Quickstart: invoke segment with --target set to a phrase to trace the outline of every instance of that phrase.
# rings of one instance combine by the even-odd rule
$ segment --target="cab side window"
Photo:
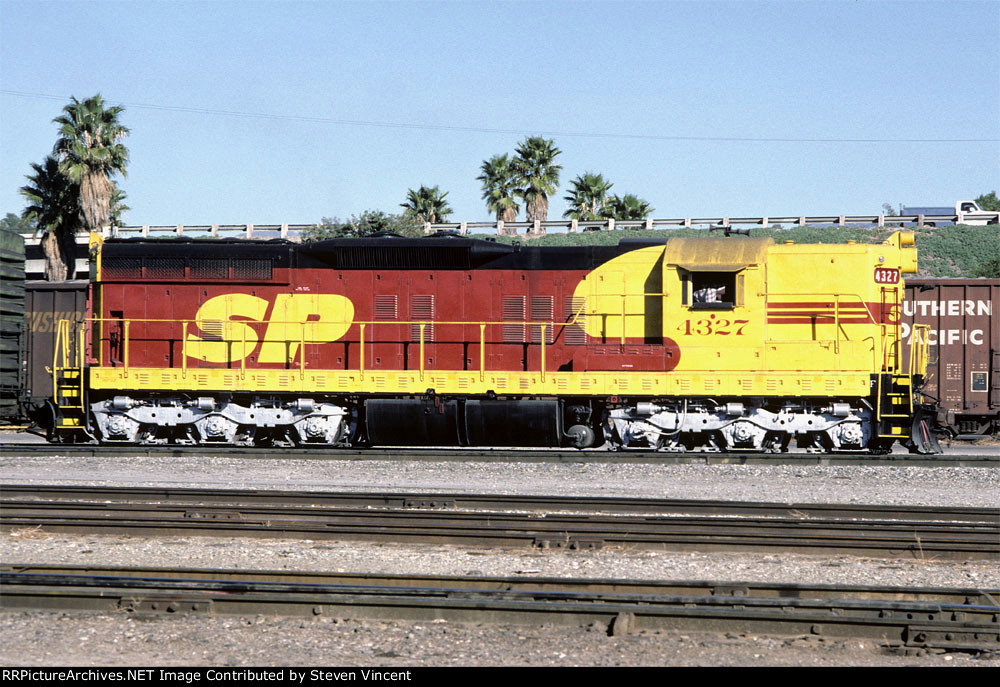
[[[732,309],[737,303],[737,283],[736,274],[732,272],[691,272],[691,307],[698,309]]]

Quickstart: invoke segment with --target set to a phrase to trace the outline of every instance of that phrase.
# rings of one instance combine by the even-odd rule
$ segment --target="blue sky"
[[[524,136],[541,133],[555,140],[564,171],[548,217],[561,218],[571,178],[591,170],[613,181],[612,193],[635,193],[655,207],[654,217],[879,213],[882,203],[917,205],[945,204],[1000,188],[1000,2],[275,2],[0,2],[0,215],[24,208],[18,189],[56,141],[55,118],[71,94],[82,100],[99,91],[108,102],[125,106],[122,121],[131,129],[129,177],[120,183],[128,195],[128,224],[305,223],[375,208],[397,213],[408,189],[424,184],[447,190],[455,221],[490,220],[477,179],[483,159],[512,150]]]

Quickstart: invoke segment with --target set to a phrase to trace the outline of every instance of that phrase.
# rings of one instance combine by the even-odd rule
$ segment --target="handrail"
[[[620,337],[622,345],[626,343],[627,317],[641,314],[629,312],[626,298],[664,297],[668,294],[643,292],[632,294],[584,294],[579,297],[582,302],[564,322],[552,320],[501,320],[497,321],[451,320],[373,320],[287,321],[269,320],[266,325],[278,325],[282,330],[291,325],[298,334],[299,368],[301,378],[305,373],[305,343],[334,343],[307,336],[309,328],[343,325],[358,325],[360,353],[358,371],[364,376],[365,370],[365,341],[376,342],[372,332],[376,326],[410,326],[417,325],[421,380],[426,370],[425,348],[427,326],[480,326],[480,370],[485,372],[486,328],[491,327],[516,326],[529,328],[538,326],[541,363],[543,367],[547,359],[548,331],[573,326],[584,326],[587,318],[596,316],[621,318],[622,325]],[[81,322],[114,323],[122,328],[122,363],[124,376],[129,376],[132,323],[163,323],[180,324],[181,364],[182,376],[186,378],[188,366],[188,342],[191,324],[201,328],[208,322],[230,325],[243,325],[238,338],[212,338],[207,341],[242,345],[240,351],[247,352],[247,321],[233,321],[208,318],[194,319],[91,317]],[[814,293],[768,293],[767,299],[790,297],[819,299],[824,297],[834,303],[833,323],[835,328],[834,351],[840,353],[843,305],[861,306],[872,321],[876,321],[875,313],[860,294],[851,292],[818,292]],[[621,304],[620,311],[612,313],[609,307],[599,312],[591,303],[600,298],[619,299]],[[293,338],[268,338],[266,330],[257,342],[294,342]],[[239,358],[241,380],[246,377],[246,354]],[[535,345],[534,336],[529,336],[526,341],[512,342],[488,342],[498,344],[513,343]],[[887,332],[883,332],[883,352]],[[164,337],[163,341],[173,341],[173,337]],[[229,364],[237,361],[229,358]]]
[[[498,327],[513,325],[527,327],[540,327],[540,372],[544,381],[548,332],[550,327],[569,327],[574,323],[532,320],[517,321],[394,320],[343,321],[267,321],[268,325],[274,324],[283,326],[294,325],[298,333],[297,339],[286,336],[281,338],[268,338],[266,332],[254,345],[271,342],[298,343],[300,379],[305,375],[305,343],[338,343],[305,336],[307,329],[332,325],[359,324],[359,343],[360,350],[358,371],[363,379],[366,371],[364,350],[366,341],[373,344],[378,343],[374,338],[366,339],[366,332],[377,325],[394,326],[406,326],[417,325],[419,329],[418,341],[420,362],[419,373],[422,381],[426,371],[425,347],[427,342],[426,333],[427,326],[480,326],[480,373],[483,380],[486,369],[486,349],[488,343],[497,344],[536,345],[530,340],[516,342],[486,341],[486,330],[488,326]],[[130,350],[133,337],[132,323],[179,324],[181,329],[181,368],[182,378],[186,378],[188,370],[188,347],[189,325],[219,320],[202,320],[150,318],[97,318],[91,317],[78,321],[82,329],[89,322],[113,322],[123,329],[122,344],[122,373],[128,378],[131,365]],[[247,333],[245,325],[237,338],[220,337],[209,340],[213,343],[241,344],[241,350],[247,353]],[[64,340],[62,329],[70,324],[68,320],[60,320],[53,366],[53,380],[58,369],[65,369],[55,364],[59,351],[59,342]],[[247,354],[239,357],[240,378],[245,379]],[[235,321],[221,320],[227,324],[250,324],[246,321]],[[157,337],[159,341],[172,342],[176,340],[172,337]],[[411,343],[406,341],[396,341],[391,343]],[[228,364],[237,362],[230,358]],[[69,356],[66,349],[64,356]]]
[[[911,344],[909,349],[910,353],[909,368],[909,372],[910,376],[919,375],[926,378],[927,369],[929,364],[929,341],[930,325],[926,324],[913,324],[912,329]]]

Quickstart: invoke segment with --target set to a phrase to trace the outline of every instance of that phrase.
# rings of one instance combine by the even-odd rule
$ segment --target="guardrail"
[[[636,229],[647,230],[679,228],[698,228],[702,229],[756,226],[760,227],[822,225],[840,226],[859,225],[880,227],[910,225],[921,227],[947,223],[961,224],[967,222],[995,224],[1000,223],[1000,212],[978,212],[946,215],[852,215],[672,218],[635,220],[599,220],[595,221],[557,220],[513,222],[494,221],[474,222],[424,223],[424,233],[429,234],[444,231],[467,235],[471,233],[496,233],[500,235],[516,235],[537,236],[554,229],[569,232]],[[317,228],[318,224],[283,224],[174,225],[141,225],[104,228],[104,235],[109,238],[182,236],[195,237],[221,237],[265,240],[275,238],[296,240],[304,231]],[[28,243],[37,244],[41,239],[30,234],[22,234]]]

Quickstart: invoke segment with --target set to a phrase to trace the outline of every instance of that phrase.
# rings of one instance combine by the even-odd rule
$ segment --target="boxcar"
[[[60,321],[80,322],[86,317],[89,282],[85,280],[76,280],[53,282],[30,280],[25,283],[25,308],[24,312],[25,356],[23,387],[23,401],[26,410],[30,416],[48,425],[52,422],[51,413],[45,410],[46,404],[52,400],[53,390],[51,368],[56,350],[56,339]]]
[[[938,399],[940,422],[948,426],[954,434],[974,436],[997,432],[1000,409],[1000,319],[996,314],[997,302],[1000,295],[1000,279],[914,279],[906,279],[906,294],[903,306],[902,334],[907,346],[911,340],[914,323],[930,326],[928,340],[930,347],[928,377],[924,390],[927,395]]]
[[[24,322],[25,302],[25,260],[24,239],[17,233],[4,230],[0,232],[0,421],[16,421],[20,415],[19,399],[23,385]]]

